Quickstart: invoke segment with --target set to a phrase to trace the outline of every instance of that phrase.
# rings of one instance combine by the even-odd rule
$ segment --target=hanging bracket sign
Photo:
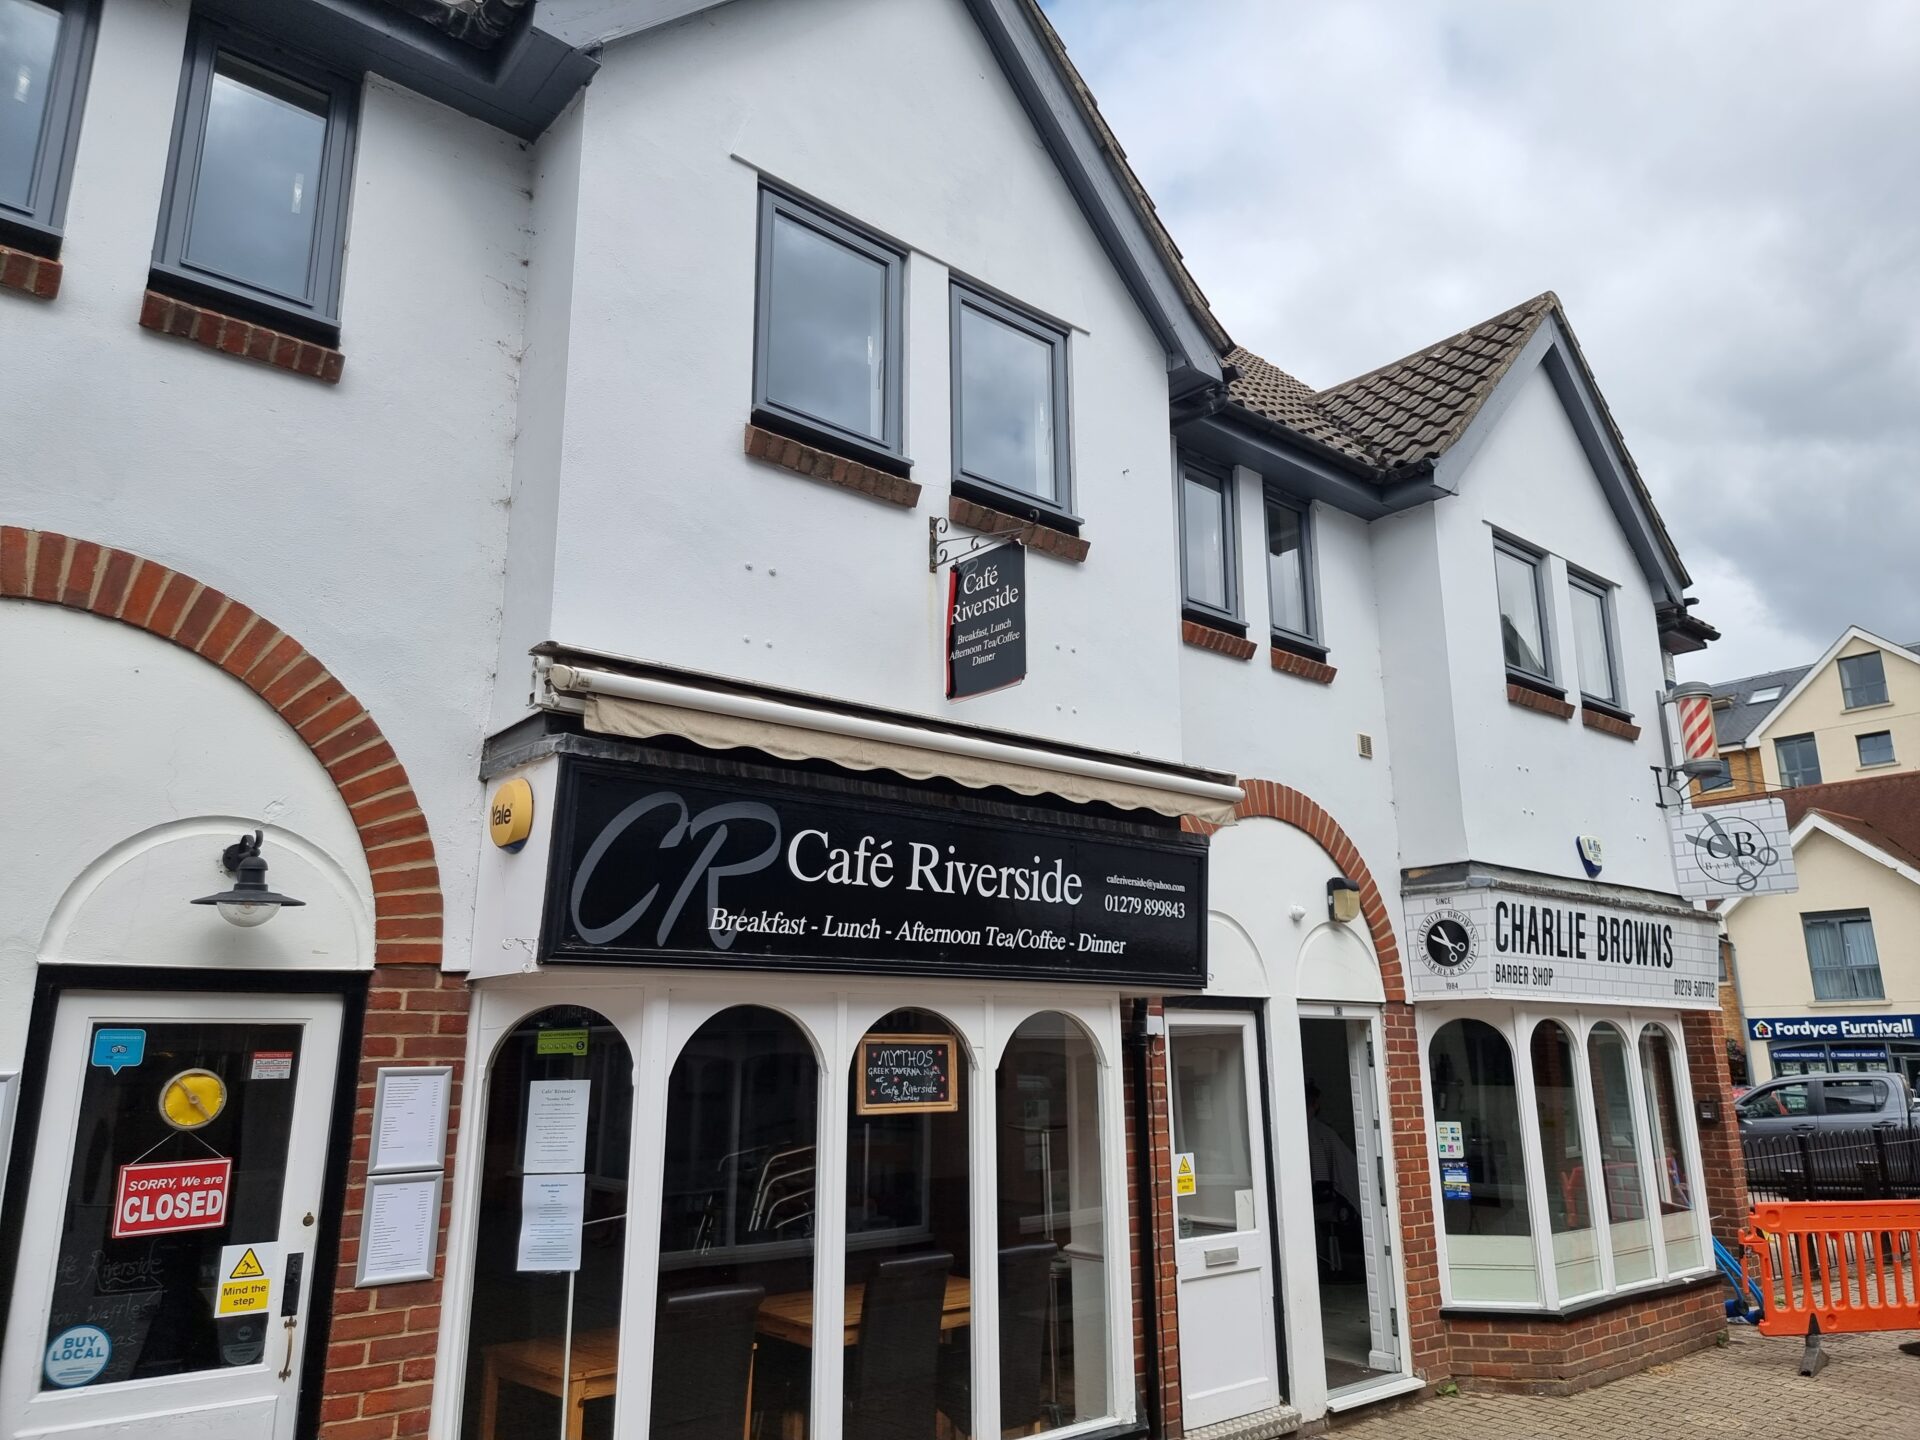
[[[225,1226],[232,1160],[210,1157],[191,1161],[122,1165],[118,1173],[112,1234],[117,1239]]]
[[[950,568],[946,608],[946,694],[949,699],[969,698],[1020,683],[1026,676],[1026,584],[1024,547],[1015,541],[954,562]]]
[[[960,1100],[954,1087],[955,1041],[951,1036],[904,1034],[865,1035],[860,1044],[859,1067],[861,1086],[855,1107],[860,1115],[923,1112],[957,1112]]]

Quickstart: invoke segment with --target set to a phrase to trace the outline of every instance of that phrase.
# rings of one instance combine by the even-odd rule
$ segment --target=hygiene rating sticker
[[[282,1249],[280,1244],[257,1243],[230,1245],[222,1247],[215,1312],[219,1318],[268,1313],[271,1309],[273,1276],[280,1268]]]

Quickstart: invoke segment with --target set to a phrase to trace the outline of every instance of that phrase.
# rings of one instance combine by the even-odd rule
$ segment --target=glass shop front
[[[858,1440],[1098,1432],[1134,1418],[1121,995],[1198,986],[1204,978],[1205,848],[1164,824],[700,757],[649,766],[566,756],[558,777],[539,972],[479,984],[475,1019],[486,1073],[474,1216],[470,1290],[459,1433],[467,1440],[529,1435]]]

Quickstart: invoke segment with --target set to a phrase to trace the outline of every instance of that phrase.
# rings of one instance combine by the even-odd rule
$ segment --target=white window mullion
[[[823,1047],[815,1166],[815,1271],[813,1291],[815,1337],[844,1334],[844,1293],[846,1270],[846,1188],[850,1070],[858,1031],[850,1033],[847,999],[841,994],[815,1037]],[[839,1440],[843,1430],[845,1347],[837,1344],[814,1344],[811,1355],[813,1418],[809,1434],[821,1440]]]
[[[978,1032],[983,1040],[976,1054],[969,1109],[971,1294],[971,1405],[974,1435],[989,1436],[1000,1434],[998,1275],[998,1151],[996,1143],[997,1071],[998,1057],[1013,1028],[999,1026],[997,1006],[985,1005],[985,1022]]]
[[[1558,1308],[1558,1279],[1545,1180],[1545,1165],[1538,1121],[1539,1110],[1535,1092],[1531,1048],[1531,1029],[1536,1018],[1523,1011],[1515,1011],[1508,1040],[1513,1051],[1528,1206],[1536,1260],[1536,1275],[1544,1305],[1549,1310]]]
[[[1662,1159],[1655,1146],[1651,1118],[1646,1103],[1646,1092],[1639,1043],[1645,1024],[1637,1015],[1624,1016],[1621,1028],[1625,1034],[1629,1076],[1628,1091],[1634,1119],[1636,1144],[1639,1151],[1643,1201],[1653,1255],[1656,1280],[1665,1280],[1669,1274],[1665,1252],[1663,1214],[1660,1198],[1659,1183]]]
[[[1601,1145],[1592,1081],[1588,1046],[1591,1024],[1583,1014],[1568,1017],[1573,1044],[1573,1077],[1575,1085],[1577,1118],[1581,1126],[1584,1177],[1600,1263],[1603,1293],[1612,1293],[1616,1287],[1611,1219],[1607,1206],[1604,1151]]]
[[[644,990],[638,1039],[628,1036],[633,1062],[632,1123],[618,1366],[621,1383],[615,1400],[614,1433],[616,1440],[641,1440],[649,1434],[652,1367],[656,1321],[655,1298],[659,1293],[661,1214],[664,1186],[664,1151],[668,1107],[660,1101],[668,1094],[672,1060],[669,1035],[670,999],[663,987]]]

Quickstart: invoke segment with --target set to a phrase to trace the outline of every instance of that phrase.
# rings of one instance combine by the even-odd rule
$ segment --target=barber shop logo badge
[[[1462,974],[1471,968],[1477,955],[1477,933],[1472,919],[1460,911],[1443,908],[1432,912],[1423,923],[1420,936],[1420,953],[1423,961],[1433,974],[1450,977]]]

